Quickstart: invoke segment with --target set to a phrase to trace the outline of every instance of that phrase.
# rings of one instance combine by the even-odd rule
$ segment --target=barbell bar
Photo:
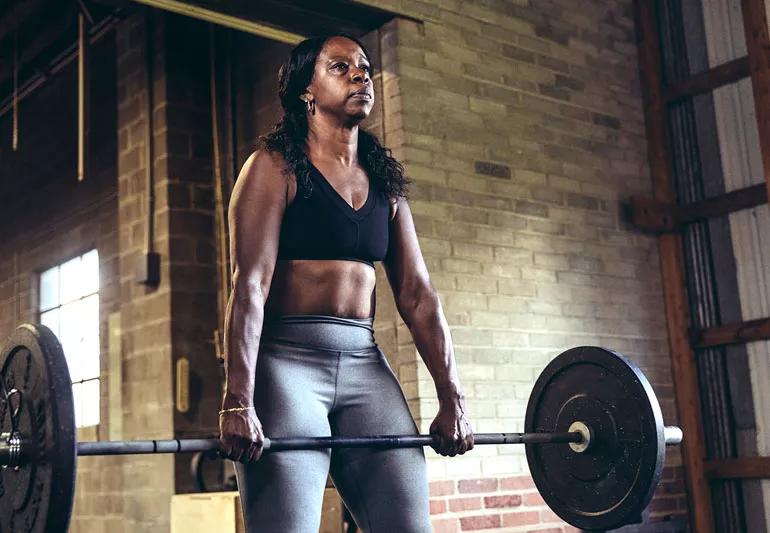
[[[384,435],[365,437],[308,437],[265,439],[262,448],[264,452],[349,448],[379,448],[383,449],[430,446],[435,440],[429,435]],[[214,438],[198,439],[135,440],[82,442],[77,442],[77,456],[94,456],[204,452],[220,450],[220,440]],[[586,432],[575,431],[563,433],[474,433],[474,445],[541,444],[552,444],[565,443],[586,444],[590,443],[590,431],[586,439]],[[22,466],[31,454],[24,448],[31,445],[14,441],[10,432],[0,434],[0,466]],[[681,444],[682,436],[681,429],[675,426],[664,427],[666,446]],[[587,446],[581,453],[588,450]]]
[[[546,503],[565,521],[577,527],[590,530],[612,529],[639,520],[660,479],[667,445],[679,444],[683,437],[680,427],[664,426],[658,402],[642,371],[622,354],[598,347],[580,347],[565,351],[548,364],[538,378],[528,402],[523,433],[484,433],[473,435],[476,445],[524,444],[531,475]],[[60,343],[53,333],[44,326],[26,324],[18,327],[0,354],[0,531],[18,528],[33,532],[67,531],[74,495],[76,456],[122,455],[219,451],[220,439],[188,439],[75,442],[74,412],[70,377]],[[388,435],[359,437],[301,437],[265,439],[262,449],[267,452],[358,447],[383,449],[428,446],[435,442],[431,435]]]

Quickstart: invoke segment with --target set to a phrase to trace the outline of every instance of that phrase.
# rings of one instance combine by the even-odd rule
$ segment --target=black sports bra
[[[339,259],[359,261],[373,266],[373,261],[382,261],[385,257],[389,242],[389,200],[370,178],[367,201],[356,211],[343,199],[315,166],[311,165],[310,179],[313,185],[312,192],[307,198],[299,187],[293,201],[285,211],[280,234],[278,259]]]

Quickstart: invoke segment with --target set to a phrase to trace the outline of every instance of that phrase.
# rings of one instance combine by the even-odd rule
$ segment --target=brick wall
[[[414,184],[410,202],[425,259],[450,323],[459,370],[476,432],[521,431],[526,402],[537,374],[552,357],[572,346],[589,344],[611,347],[627,354],[643,368],[659,396],[667,424],[676,422],[655,239],[637,233],[622,219],[623,203],[631,194],[651,192],[630,1],[523,2],[395,1],[368,2],[423,19],[424,25],[401,20],[382,28],[386,143],[404,160]],[[487,446],[450,461],[428,451],[435,522],[444,531],[487,529],[562,531],[564,527],[526,488],[527,465],[522,446]],[[395,336],[384,339],[424,432],[438,409],[431,379],[388,299],[385,277],[380,275],[378,323],[395,323]],[[670,449],[664,481],[645,516],[646,524],[629,530],[682,529],[686,513],[680,456]],[[481,495],[466,495],[463,488],[478,482],[484,489]],[[523,493],[508,486],[510,478],[523,482]]]
[[[153,90],[154,137],[155,249],[161,256],[161,283],[156,289],[137,284],[134,273],[144,250],[145,212],[145,168],[144,135],[146,96],[143,79],[146,20],[141,12],[121,23],[118,35],[118,73],[122,89],[118,107],[121,141],[119,158],[121,246],[121,272],[123,279],[123,344],[124,374],[124,389],[129,391],[123,413],[126,438],[157,438],[215,436],[217,432],[217,411],[221,397],[220,373],[214,350],[213,334],[217,326],[216,265],[213,225],[212,159],[208,49],[208,27],[200,21],[154,11]],[[132,477],[124,480],[125,509],[124,518],[127,530],[167,530],[170,522],[169,505],[171,494],[190,490],[189,455],[177,454],[173,456],[130,457]],[[175,403],[176,362],[183,358],[189,361],[190,409],[183,413]]]
[[[529,476],[510,476],[501,478],[491,477],[470,479],[434,481],[430,484],[431,502],[431,512],[436,533],[455,532],[459,529],[463,531],[485,529],[514,528],[522,527],[528,530],[536,526],[538,531],[559,532],[571,532],[580,530],[565,525],[545,504]]]
[[[156,197],[154,248],[161,256],[161,282],[158,288],[151,288],[136,282],[137,267],[143,256],[146,215],[145,136],[147,93],[145,86],[145,16],[140,12],[120,22],[116,32],[117,49],[116,53],[118,92],[118,167],[120,252],[123,430],[123,439],[170,438],[173,434],[173,389],[172,366],[170,265],[167,260],[169,251],[168,209],[164,209],[170,192],[164,131],[155,130],[154,190]],[[120,515],[123,531],[167,531],[170,496],[174,493],[174,457],[165,455],[123,456],[124,465]],[[154,15],[153,92],[153,111],[156,123],[165,121],[165,77],[164,17]]]
[[[214,343],[214,331],[218,326],[217,299],[217,263],[214,226],[214,209],[211,118],[210,105],[209,27],[202,22],[178,16],[166,16],[165,21],[166,65],[165,76],[165,95],[159,105],[166,117],[157,124],[159,133],[166,136],[167,175],[169,180],[167,201],[169,244],[168,260],[170,265],[172,336],[172,363],[184,357],[190,364],[190,406],[187,412],[174,411],[174,434],[180,438],[218,435],[218,411],[221,401],[221,381]],[[176,491],[192,490],[192,480],[189,474],[190,455],[178,454],[176,460]]]
[[[18,152],[10,149],[10,113],[0,118],[0,197],[3,201],[3,215],[0,222],[0,343],[22,322],[39,322],[39,273],[94,248],[98,250],[100,277],[100,350],[105,355],[108,351],[108,317],[120,308],[118,241],[116,159],[117,145],[115,113],[94,113],[91,134],[93,150],[91,172],[81,184],[77,182],[76,166],[77,130],[76,106],[61,105],[62,101],[76,102],[77,88],[76,65],[71,64],[21,103],[19,109],[20,130]],[[113,457],[89,458],[78,460],[77,484],[72,531],[79,531],[83,525],[96,520],[113,532],[121,509],[122,459]],[[100,75],[94,78],[92,97],[94,109],[115,109],[115,38],[109,34],[92,49],[94,63],[99,66]],[[100,373],[100,425],[77,429],[78,440],[106,439],[110,429],[109,388],[110,369],[107,358],[102,357]]]
[[[601,344],[621,350],[638,362],[653,383],[668,423],[676,423],[655,242],[631,229],[621,218],[622,202],[631,194],[651,191],[629,1],[549,2],[366,0],[372,4],[424,19],[423,25],[403,20],[391,22],[369,38],[383,68],[377,81],[379,110],[369,125],[406,165],[414,184],[410,201],[425,258],[449,321],[470,412],[477,431],[519,431],[533,378],[554,355],[576,344]],[[35,273],[97,243],[102,261],[102,344],[106,354],[106,311],[119,311],[122,334],[122,438],[152,438],[212,430],[219,376],[211,343],[216,304],[210,173],[206,29],[202,24],[169,16],[156,16],[155,93],[156,248],[163,258],[161,287],[152,290],[135,283],[134,272],[144,244],[144,17],[138,14],[122,22],[115,35],[116,89],[112,129],[118,133],[111,173],[78,186],[43,171],[32,172],[11,191],[3,179],[3,196],[21,199],[3,220],[0,261],[0,332],[5,334],[19,321],[34,318]],[[499,530],[522,531],[569,531],[543,504],[532,488],[522,447],[484,446],[463,457],[443,460],[428,450],[432,510],[437,531]],[[74,530],[167,531],[169,496],[182,487],[180,457],[81,458]],[[396,371],[422,430],[426,432],[437,408],[432,383],[397,312],[384,273],[378,265],[376,336]],[[680,457],[672,450],[659,492],[637,530],[681,530],[685,506]],[[173,401],[173,361],[183,356],[191,359],[200,402],[189,415],[176,414]],[[36,126],[21,138],[37,148],[28,165],[60,161],[65,146],[74,153],[73,125],[53,142]],[[239,135],[238,152],[248,155],[250,142],[262,125]],[[252,110],[264,110],[265,95],[250,96]],[[271,125],[275,117],[260,111],[254,124]],[[188,58],[174,46],[195,41]],[[29,99],[29,114],[45,108]],[[52,133],[57,115],[46,117]],[[103,361],[103,384],[110,372]],[[9,132],[5,116],[0,136]],[[38,173],[45,183],[28,179]]]

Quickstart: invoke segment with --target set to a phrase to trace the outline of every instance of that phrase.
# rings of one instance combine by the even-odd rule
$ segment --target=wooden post
[[[704,471],[705,451],[696,364],[688,335],[689,313],[685,283],[681,237],[677,234],[665,234],[659,237],[659,249],[671,360],[679,422],[684,433],[682,448],[689,505],[689,517],[692,530],[701,533],[712,533],[714,529],[710,489]],[[675,201],[666,107],[663,97],[661,57],[657,24],[653,0],[634,0],[641,80],[650,166],[654,185],[654,199],[660,202],[671,203]]]
[[[768,199],[770,202],[770,55],[770,44],[764,0],[742,0],[741,3],[744,22],[744,31],[746,40],[750,74],[752,83],[760,149],[763,165],[763,171],[767,186]]]

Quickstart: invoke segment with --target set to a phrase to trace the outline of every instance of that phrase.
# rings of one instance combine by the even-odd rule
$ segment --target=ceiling
[[[355,35],[360,35],[385,23],[393,17],[392,13],[346,0],[286,0],[194,0],[183,2],[176,0],[142,0],[135,2],[124,0],[81,0],[91,13],[95,22],[110,16],[124,16],[134,10],[144,8],[141,4],[174,6],[177,10],[206,11],[220,13],[303,35],[314,35],[334,31],[346,31]],[[0,0],[0,101],[1,105],[11,95],[14,51],[17,42],[19,74],[18,80],[20,87],[31,77],[46,73],[47,66],[66,50],[77,43],[77,19],[80,1],[76,0]]]

